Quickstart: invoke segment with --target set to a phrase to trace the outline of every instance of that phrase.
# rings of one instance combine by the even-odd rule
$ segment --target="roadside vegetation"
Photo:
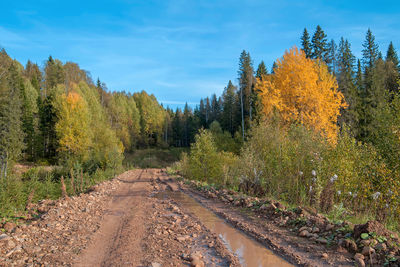
[[[333,52],[334,41],[328,42],[321,28],[317,27],[311,42],[306,29],[302,37],[302,49],[292,48],[276,61],[270,74],[266,72],[265,66],[260,65],[253,80],[249,82],[249,77],[253,77],[252,65],[247,52],[242,54],[239,65],[239,88],[236,95],[242,105],[237,106],[242,118],[236,122],[238,133],[225,137],[221,143],[221,136],[230,130],[215,120],[209,128],[200,130],[188,154],[184,154],[181,161],[173,167],[185,177],[200,181],[205,184],[229,188],[249,195],[270,197],[293,207],[300,205],[325,214],[334,221],[338,222],[346,220],[355,223],[364,223],[368,220],[376,220],[383,223],[391,230],[400,231],[400,181],[398,177],[400,172],[399,99],[399,64],[396,52],[391,43],[384,60],[370,30],[366,34],[362,59],[357,61],[351,51],[349,42],[342,38],[338,49]],[[249,91],[247,111],[244,97]]]

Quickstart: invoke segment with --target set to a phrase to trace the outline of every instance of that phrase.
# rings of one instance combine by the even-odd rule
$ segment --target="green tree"
[[[264,61],[261,61],[261,62],[258,66],[256,73],[256,78],[260,79],[264,78],[262,77],[268,74]]]
[[[244,138],[246,129],[249,129],[252,118],[254,108],[253,97],[254,91],[253,93],[254,81],[254,74],[252,61],[249,53],[243,50],[240,56],[239,61],[238,79],[239,81],[239,94],[241,115],[242,135],[243,140]]]
[[[398,68],[399,72],[400,70],[400,68],[398,56],[396,51],[394,47],[392,42],[390,42],[387,52],[386,57],[386,61],[391,61],[394,65],[394,66]]]
[[[379,52],[379,48],[377,44],[375,42],[375,37],[372,33],[370,29],[368,29],[363,45],[362,56],[363,54],[362,62],[365,69],[365,72],[367,76],[369,72],[369,70],[371,70],[378,58]]]
[[[222,118],[221,123],[223,128],[228,131],[233,135],[237,129],[237,125],[235,125],[235,114],[237,114],[238,107],[237,103],[238,103],[236,94],[237,88],[233,85],[231,81],[229,81],[227,86],[225,88],[222,96],[223,100],[223,107]]]
[[[327,64],[330,71],[335,75],[337,70],[337,46],[334,40],[333,39],[328,43],[327,48],[327,53],[325,59],[326,64]]]
[[[312,56],[312,46],[310,42],[310,37],[306,28],[304,28],[303,34],[301,38],[301,41],[302,49],[304,52],[307,58],[311,58]]]
[[[311,41],[312,54],[311,58],[316,59],[326,60],[328,48],[327,45],[327,36],[319,25],[318,25],[314,34]]]
[[[23,138],[24,140],[24,134],[22,130],[21,115],[22,117],[21,108],[22,104],[21,93],[23,89],[23,83],[22,78],[17,71],[15,64],[9,60],[8,56],[3,49],[0,53],[0,131],[0,178],[7,177],[7,171],[11,163],[19,158],[24,147]]]
[[[37,148],[38,128],[38,115],[39,110],[38,108],[37,101],[39,97],[39,93],[34,87],[28,79],[24,83],[23,89],[21,93],[22,97],[22,118],[21,116],[22,123],[22,127],[25,134],[26,153],[32,161],[36,159]]]
[[[359,97],[357,89],[354,78],[355,78],[354,67],[355,61],[355,57],[352,53],[350,43],[342,37],[339,44],[337,64],[337,78],[339,89],[345,97],[345,100],[348,105],[346,109],[341,109],[341,115],[339,118],[339,123],[343,128],[344,124],[349,126],[354,136],[357,136],[358,115]]]
[[[221,177],[222,173],[222,167],[219,163],[219,155],[213,136],[211,132],[207,130],[201,129],[195,138],[195,143],[192,144],[191,149],[189,163],[190,161],[190,171],[192,178],[202,181],[213,182],[215,178]]]
[[[164,110],[160,104],[157,101],[154,95],[148,95],[145,91],[141,91],[143,92],[133,94],[133,96],[139,110],[140,116],[140,120],[142,141],[142,145],[155,145],[162,141],[163,126],[164,120]]]
[[[58,84],[64,84],[65,80],[65,73],[64,71],[62,62],[56,59],[55,61],[50,55],[45,65],[44,72],[45,72],[44,91],[44,98],[45,96],[46,98],[54,87],[55,89]]]

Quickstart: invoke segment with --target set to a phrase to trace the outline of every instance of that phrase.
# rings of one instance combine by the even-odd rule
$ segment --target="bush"
[[[190,155],[184,153],[180,162],[177,167],[181,170],[182,174],[188,178],[210,183],[222,185],[228,185],[233,186],[235,183],[231,176],[233,174],[232,170],[234,170],[237,163],[237,156],[229,152],[219,152],[215,143],[213,134],[208,130],[201,129],[199,133],[195,137],[195,143],[192,144]]]

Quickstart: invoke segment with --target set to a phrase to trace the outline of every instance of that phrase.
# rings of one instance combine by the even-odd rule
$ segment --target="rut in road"
[[[146,212],[149,208],[150,202],[146,200],[152,188],[150,182],[153,180],[149,174],[143,170],[137,171],[129,171],[118,178],[123,183],[119,189],[113,193],[111,202],[99,230],[95,234],[90,245],[77,260],[75,266],[114,266],[112,265],[140,266],[139,260],[142,258],[140,241],[142,240],[146,230],[145,223],[136,223],[139,222],[146,222]]]

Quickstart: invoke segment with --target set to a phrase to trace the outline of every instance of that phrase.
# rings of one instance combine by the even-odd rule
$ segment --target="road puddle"
[[[271,266],[272,267],[293,266],[278,256],[261,244],[247,235],[231,226],[222,219],[206,208],[204,207],[194,199],[182,192],[176,191],[178,192],[165,192],[161,195],[156,196],[161,198],[167,195],[168,196],[197,217],[208,229],[217,234],[218,234],[228,249],[238,257],[242,266],[255,267]]]

